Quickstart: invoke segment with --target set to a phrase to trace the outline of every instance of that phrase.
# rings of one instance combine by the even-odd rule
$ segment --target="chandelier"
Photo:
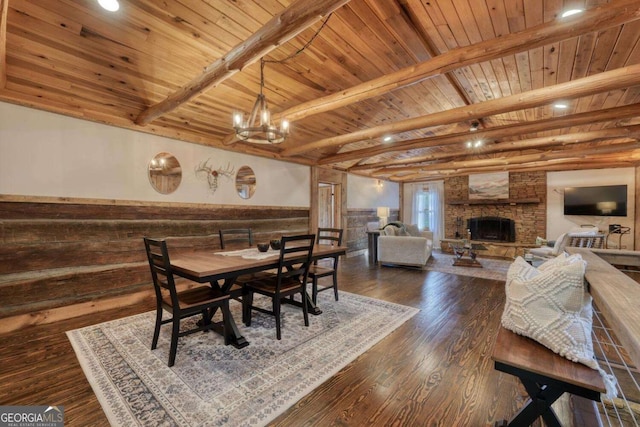
[[[266,98],[263,92],[264,86],[264,67],[265,61],[261,58],[260,71],[260,91],[247,121],[244,121],[244,114],[241,112],[234,113],[233,120],[233,125],[237,138],[243,141],[262,144],[275,144],[280,143],[285,140],[289,132],[289,122],[283,119],[278,129],[271,121],[271,117]]]

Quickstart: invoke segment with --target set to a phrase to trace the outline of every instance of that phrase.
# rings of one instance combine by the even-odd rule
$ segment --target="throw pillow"
[[[568,232],[569,235],[574,236],[588,236],[595,235],[599,233],[599,230],[597,226],[593,226],[591,227],[578,227],[573,229]]]
[[[567,233],[562,233],[557,239],[555,243],[552,251],[552,255],[554,256],[558,256],[565,244],[565,240]]]
[[[585,288],[584,279],[585,263],[579,255],[566,256],[562,255],[546,263],[546,267],[541,270],[530,265],[519,256],[509,269],[505,288],[506,302],[501,321],[502,326],[514,332],[531,338],[560,355],[575,362],[579,362],[599,371],[602,376],[607,389],[607,397],[615,397],[615,379],[600,368],[593,352],[592,331],[592,298]]]
[[[418,237],[420,236],[420,232],[417,225],[415,224],[409,224],[411,225],[406,225],[406,229],[409,235]]]
[[[399,236],[410,236],[410,233],[405,229],[407,228],[401,228],[397,230],[396,233]]]

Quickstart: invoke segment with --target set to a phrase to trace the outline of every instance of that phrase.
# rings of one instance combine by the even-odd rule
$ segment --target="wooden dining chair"
[[[177,291],[171,267],[166,241],[162,239],[158,240],[144,237],[144,242],[153,282],[156,298],[156,318],[151,350],[157,347],[161,325],[171,322],[172,328],[168,366],[174,366],[176,355],[178,338],[196,332],[212,329],[217,325],[211,322],[210,313],[219,307],[222,312],[222,323],[225,345],[229,344],[228,333],[231,327],[230,321],[231,317],[229,309],[229,295],[209,286],[199,286],[183,291]],[[197,323],[197,327],[180,331],[181,319],[202,314],[203,321]],[[170,318],[163,320],[163,314],[165,310],[171,314]]]
[[[288,297],[292,300],[296,294],[300,293],[305,327],[309,325],[308,310],[306,300],[306,291],[305,286],[311,261],[315,237],[314,233],[309,235],[288,236],[282,236],[277,272],[276,273],[245,284],[243,299],[243,321],[247,327],[251,325],[252,311],[257,311],[275,316],[277,340],[281,340],[281,308],[282,300]],[[254,299],[254,292],[269,297],[272,301],[272,309],[270,310],[253,305]]]
[[[312,300],[315,305],[317,302],[317,294],[321,291],[333,289],[335,300],[338,301],[338,287],[337,272],[339,255],[333,255],[320,259],[316,259],[310,267],[308,276],[309,280],[312,284]],[[343,229],[333,228],[318,228],[317,239],[317,244],[326,244],[338,246],[342,246],[343,233]],[[319,278],[332,276],[332,284],[321,288],[318,287]],[[329,261],[329,266],[322,265],[318,265],[318,261]]]
[[[245,229],[233,229],[219,230],[220,243],[223,250],[229,247],[233,248],[242,247],[253,247],[253,236],[251,228],[247,228]]]

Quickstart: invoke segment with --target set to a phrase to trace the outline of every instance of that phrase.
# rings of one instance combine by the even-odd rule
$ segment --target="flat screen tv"
[[[611,185],[607,186],[581,187],[569,187],[564,189],[564,215],[614,216],[627,216],[627,185]]]

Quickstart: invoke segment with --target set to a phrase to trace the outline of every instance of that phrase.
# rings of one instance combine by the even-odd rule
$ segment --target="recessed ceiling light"
[[[466,143],[467,148],[471,148],[472,146],[472,141],[471,143],[470,141]]]
[[[553,105],[554,108],[559,109],[567,109],[568,107],[568,105],[564,103],[557,103]]]
[[[383,138],[383,142],[390,142],[392,140],[392,136],[386,136]]]
[[[564,18],[573,15],[578,14],[584,12],[584,9],[571,9],[562,13],[561,17]]]
[[[114,12],[118,11],[120,6],[118,0],[98,0],[99,5],[105,9],[106,10],[112,12]]]
[[[483,145],[481,144],[483,144],[481,140],[479,140],[475,142],[474,147],[477,148],[481,146]]]

